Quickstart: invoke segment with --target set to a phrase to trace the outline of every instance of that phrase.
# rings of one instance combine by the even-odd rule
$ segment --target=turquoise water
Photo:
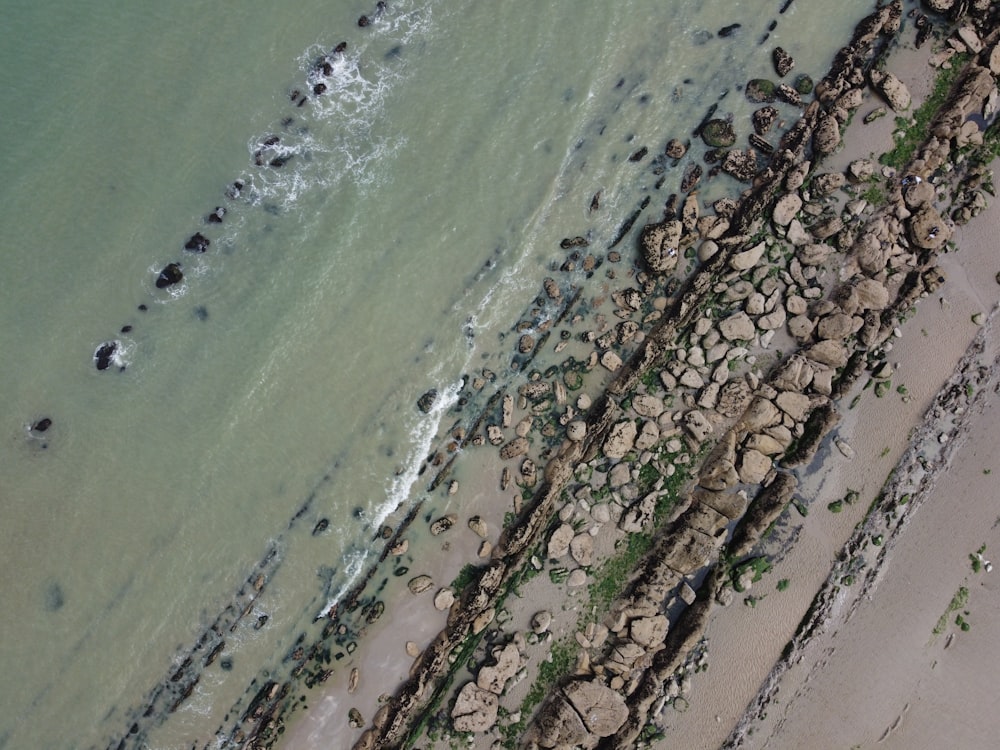
[[[817,80],[868,4],[855,0],[834,9],[813,0],[799,0],[782,16],[779,2],[497,3],[397,1],[363,30],[355,19],[375,6],[306,0],[291,7],[251,0],[240,3],[8,3],[0,36],[0,220],[5,268],[0,278],[0,434],[3,438],[0,542],[4,603],[0,617],[0,748],[104,747],[128,730],[129,716],[273,549],[270,582],[248,621],[268,617],[265,628],[240,627],[226,642],[232,671],[207,673],[184,708],[171,715],[149,747],[186,747],[207,740],[251,678],[274,661],[295,630],[335,598],[365,561],[366,539],[388,511],[423,495],[416,471],[463,376],[486,365],[509,380],[510,330],[565,252],[560,239],[588,233],[598,255],[642,197],[656,191],[651,162],[670,137],[686,138],[712,102],[744,122],[752,107],[739,92],[749,75],[771,75],[769,49],[781,43]],[[298,108],[288,96],[319,81],[309,73],[315,60],[343,40],[348,50],[332,61],[327,93]],[[254,153],[271,134],[281,139],[266,155],[290,157],[282,168],[254,167]],[[96,348],[116,340],[123,370],[94,368]],[[169,262],[182,263],[184,282],[157,290],[155,276]],[[437,411],[423,416],[413,405],[430,386],[442,392]],[[654,218],[683,166],[667,166],[668,182],[645,215]],[[183,251],[184,242],[197,231],[212,241],[203,256]],[[222,225],[204,223],[217,205],[228,209]],[[319,518],[331,519],[330,534],[310,535]],[[236,178],[246,183],[238,199],[224,196]],[[53,421],[44,434],[28,428],[43,416]],[[627,160],[642,145],[652,154],[642,163]],[[742,26],[725,40],[714,33],[733,22]],[[591,216],[587,206],[599,190],[603,210]],[[781,20],[764,46],[758,44],[772,20]]]

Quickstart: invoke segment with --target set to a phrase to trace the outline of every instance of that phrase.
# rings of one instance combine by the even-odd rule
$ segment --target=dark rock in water
[[[334,49],[332,54],[343,54],[346,50],[348,45],[346,41],[341,41]]]
[[[423,413],[429,413],[433,406],[437,398],[438,393],[436,388],[431,388],[420,397],[417,402],[417,408]]]
[[[180,265],[176,263],[170,263],[161,271],[156,280],[155,284],[157,288],[162,289],[178,283],[183,279],[183,274]]]
[[[245,185],[245,183],[241,180],[235,180],[232,184],[226,191],[226,196],[231,199],[235,199],[239,197]]]
[[[65,597],[62,588],[58,583],[53,582],[46,588],[45,597],[45,610],[52,612],[57,611],[63,607],[65,603]]]
[[[687,153],[687,146],[678,139],[674,138],[667,143],[665,150],[665,155],[673,159],[680,159]]]
[[[791,55],[781,47],[779,46],[774,49],[772,54],[775,70],[779,78],[783,78],[794,66],[794,61]]]
[[[933,31],[933,26],[925,14],[919,14],[916,19],[914,25],[917,30],[915,41],[915,46],[919,49],[930,37]]]
[[[778,110],[771,106],[765,106],[755,111],[752,115],[752,121],[755,131],[758,136],[762,136],[768,133],[779,114]]]
[[[287,155],[281,156],[276,157],[269,162],[269,166],[279,168],[283,166],[292,158],[291,154]]]
[[[222,223],[226,210],[224,207],[216,207],[206,218],[207,223]]]
[[[715,148],[727,147],[733,145],[736,140],[736,133],[732,123],[724,119],[712,119],[705,123],[701,130],[701,136],[706,145]]]
[[[575,247],[585,247],[589,245],[589,243],[587,239],[581,236],[579,236],[572,238],[564,238],[560,243],[560,247],[563,249],[567,249]]]
[[[132,331],[133,327],[130,325],[123,325],[120,330],[120,333],[128,333]]]
[[[185,250],[197,253],[202,253],[206,251],[210,244],[210,241],[199,232],[191,236],[184,245]]]
[[[317,522],[312,531],[312,535],[316,536],[322,533],[328,529],[329,525],[329,519],[323,518]]]
[[[370,24],[370,20],[367,15],[363,15],[358,18],[357,25],[363,28],[368,26]]]
[[[742,25],[738,23],[733,23],[735,24],[728,25],[720,29],[718,33],[718,37],[726,38],[734,34]]]
[[[750,144],[758,151],[766,155],[770,155],[773,154],[774,148],[773,146],[755,133],[754,133],[749,136]]]
[[[681,185],[681,191],[687,193],[696,186],[702,177],[703,171],[700,165],[696,164],[689,164],[684,173]]]
[[[327,85],[324,83],[317,83],[313,88],[313,95],[317,96],[321,95],[327,91]],[[331,71],[332,74],[332,68]]]
[[[599,190],[592,198],[589,209],[592,212],[599,210],[600,206],[600,199],[601,193]]]
[[[36,422],[32,424],[31,428],[32,432],[43,433],[50,428],[52,424],[52,419],[46,417],[36,421]]]
[[[746,86],[745,93],[748,100],[755,103],[772,103],[775,99],[775,91],[776,87],[774,83],[766,79],[751,79]]]
[[[233,662],[231,657],[225,657],[220,660],[219,664],[220,668],[224,671],[231,671],[233,667]]]
[[[96,367],[99,371],[107,370],[113,362],[114,356],[118,349],[118,341],[106,342],[99,346],[94,355]]]
[[[280,142],[280,137],[276,135],[267,136],[261,144],[265,147],[276,145]]]
[[[799,94],[804,96],[812,93],[814,86],[813,78],[806,74],[801,74],[795,79],[794,88]]]
[[[194,313],[197,318],[201,321],[205,321],[208,319],[209,315],[207,308],[203,306],[198,306],[194,308]]]
[[[629,157],[629,162],[637,162],[642,160],[648,153],[648,148],[644,146],[639,149],[631,154]]]
[[[800,94],[792,87],[783,83],[778,85],[776,92],[777,98],[794,106],[802,106],[802,100]]]
[[[137,309],[144,312],[148,310],[148,309],[147,305],[143,304],[139,304],[141,305],[138,305]]]

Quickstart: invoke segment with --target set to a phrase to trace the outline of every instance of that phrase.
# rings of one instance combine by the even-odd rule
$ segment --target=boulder
[[[838,122],[832,115],[823,113],[820,118],[813,134],[813,148],[816,153],[822,156],[832,154],[840,142],[840,127]]]
[[[183,280],[183,273],[179,264],[175,263],[170,263],[162,269],[155,282],[157,288],[162,289],[176,284]]]
[[[701,136],[706,145],[712,148],[722,148],[730,146],[734,144],[736,140],[736,133],[732,124],[728,119],[710,119],[702,125]]]
[[[575,536],[570,543],[569,549],[572,559],[580,566],[587,567],[592,564],[593,548],[593,537],[588,533],[584,532]]]
[[[589,733],[601,738],[612,736],[623,726],[629,715],[624,696],[597,680],[571,682],[563,691],[566,698],[582,719]]]
[[[604,443],[603,448],[604,454],[610,458],[622,459],[633,448],[637,434],[637,427],[634,421],[626,420],[613,425]]]
[[[668,622],[666,617],[662,614],[649,617],[641,617],[633,619],[629,625],[629,636],[632,641],[647,650],[651,650],[661,646],[668,630]]]
[[[910,217],[907,223],[908,237],[918,247],[926,249],[937,250],[944,246],[951,236],[951,230],[934,207],[929,205],[924,205]]]
[[[830,245],[822,243],[809,243],[797,249],[796,256],[803,266],[817,266],[822,265],[833,251],[833,249]]]
[[[473,682],[469,682],[462,688],[457,697],[451,716],[456,730],[462,732],[482,732],[488,730],[496,723],[499,705],[498,696],[492,692],[483,689]]]
[[[508,460],[526,454],[529,447],[529,443],[526,437],[516,437],[501,448],[500,453],[501,460]]]
[[[427,575],[420,575],[411,579],[408,584],[408,587],[411,593],[415,595],[422,593],[430,589],[433,585],[433,579]]]
[[[772,462],[770,457],[754,449],[744,450],[740,458],[739,475],[740,481],[747,484],[760,484],[766,477],[772,466]]]
[[[791,55],[779,46],[773,50],[772,57],[776,73],[781,78],[788,74],[794,66],[794,61]]]
[[[495,665],[482,667],[477,675],[476,686],[499,696],[503,691],[507,681],[514,677],[520,667],[520,654],[516,646],[512,643],[508,643],[499,653]]]
[[[549,539],[547,550],[548,557],[552,559],[559,559],[563,557],[568,553],[571,542],[575,535],[575,530],[568,524],[564,523],[555,529]]]
[[[755,246],[747,250],[734,254],[730,259],[729,264],[732,269],[739,271],[748,270],[754,267],[763,255],[767,245],[763,242],[760,242]]]
[[[871,77],[875,89],[879,92],[894,111],[899,112],[909,109],[911,102],[911,96],[905,84],[893,74],[889,73],[875,75],[874,70]]]
[[[846,347],[840,341],[826,340],[818,343],[810,347],[804,352],[806,357],[816,362],[829,367],[838,368],[843,367],[848,362],[848,353]]]
[[[854,321],[853,317],[842,313],[836,313],[825,317],[820,320],[817,326],[816,331],[820,339],[826,339],[843,340],[853,332],[854,328]]]
[[[889,303],[889,292],[883,284],[874,279],[863,279],[856,284],[854,288],[857,295],[859,311],[872,310],[881,310],[886,308]]]
[[[700,412],[696,410],[691,410],[684,415],[683,422],[684,426],[695,441],[699,443],[703,442],[713,431],[713,427],[706,417]]]
[[[730,341],[741,340],[749,340],[753,338],[756,332],[756,330],[753,322],[745,313],[741,311],[726,318],[719,323],[719,330],[723,337]]]
[[[654,224],[648,224],[641,231],[639,240],[642,256],[650,270],[656,273],[666,273],[674,269],[677,265],[683,229],[682,222],[675,220]]]
[[[655,419],[666,410],[663,399],[657,396],[645,394],[641,394],[634,397],[632,401],[632,407],[639,416]]]
[[[772,81],[765,79],[752,79],[746,84],[745,94],[748,100],[755,103],[769,103],[775,100],[776,85]]]
[[[797,193],[791,192],[782,196],[775,204],[772,215],[772,220],[776,226],[787,226],[791,222],[802,207],[802,200]]]
[[[449,610],[456,600],[454,592],[448,588],[441,588],[435,595],[433,602],[436,609],[440,611],[445,611]]]
[[[781,410],[771,401],[761,396],[757,396],[752,401],[740,420],[741,426],[749,432],[758,432],[766,427],[777,424],[781,421]]]
[[[752,147],[745,150],[735,149],[727,152],[721,164],[721,170],[742,182],[748,182],[752,181],[757,172],[757,153]]]
[[[574,420],[567,425],[567,438],[574,442],[579,442],[585,438],[587,431],[587,423],[581,420]]]
[[[552,615],[550,611],[546,610],[543,610],[532,616],[530,623],[533,632],[540,635],[548,631],[552,622]]]
[[[715,409],[724,416],[732,418],[739,416],[750,402],[752,395],[750,388],[744,380],[731,380],[721,387],[718,402]]]

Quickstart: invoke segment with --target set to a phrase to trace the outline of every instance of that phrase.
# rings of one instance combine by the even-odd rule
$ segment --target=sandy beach
[[[985,720],[997,702],[989,682],[997,605],[991,573],[973,572],[970,555],[1000,545],[991,475],[997,466],[996,383],[966,413],[944,417],[927,412],[978,335],[982,363],[994,364],[1000,340],[992,313],[1000,296],[993,240],[1000,213],[995,205],[937,242],[938,224],[921,239],[913,216],[933,212],[929,201],[947,201],[947,170],[928,170],[921,182],[941,185],[919,200],[898,194],[913,183],[873,161],[892,146],[893,116],[863,123],[862,118],[884,102],[867,89],[838,149],[826,153],[822,174],[851,174],[855,187],[814,205],[809,240],[795,242],[798,219],[777,220],[767,241],[698,237],[705,285],[695,279],[675,295],[652,282],[641,264],[613,269],[601,291],[624,311],[644,314],[648,328],[623,329],[601,311],[591,339],[578,336],[570,343],[588,372],[614,372],[609,400],[541,378],[527,384],[496,412],[486,415],[487,435],[453,431],[440,440],[461,445],[461,458],[406,535],[409,549],[388,555],[385,571],[405,558],[406,572],[386,577],[377,594],[388,613],[365,628],[359,650],[323,680],[302,716],[283,725],[280,746],[431,747],[699,747],[876,747],[984,747],[993,733]],[[856,202],[867,181],[895,194],[890,221],[907,222],[910,240],[931,253],[899,253],[874,272],[856,251],[836,252],[828,262],[801,262],[837,210],[857,211],[862,236],[879,207]],[[922,487],[890,534],[857,532],[897,466],[919,465],[920,439],[947,450]],[[930,95],[937,74],[907,28],[886,65],[917,104]],[[848,356],[833,335],[785,332],[786,312],[764,298],[784,299],[788,318],[809,306],[830,329],[846,315],[843,338],[855,341],[864,366],[848,378]],[[806,442],[819,429],[814,458],[791,470],[770,456]],[[969,588],[965,632],[950,614],[940,635],[932,632],[960,586]],[[705,300],[721,300],[752,275],[754,286],[715,321]],[[779,260],[783,241],[794,245],[787,278],[767,285],[767,263]],[[783,667],[787,649],[818,600],[823,615]],[[585,346],[603,334],[628,345],[631,359]],[[823,305],[820,294],[861,288],[869,301]],[[648,291],[646,304],[624,305],[619,274]],[[912,268],[922,280],[943,273],[946,282],[926,281],[911,300],[903,277]],[[754,304],[761,297],[750,334],[728,333]],[[834,403],[840,418],[817,428],[809,417]],[[449,586],[469,563],[478,566],[471,586]],[[725,388],[747,394],[731,409],[718,396]],[[797,386],[788,362],[806,364],[805,385]],[[740,213],[704,215],[706,232],[720,216],[737,225]],[[470,434],[501,447],[500,452],[475,449]],[[713,368],[706,338],[725,345]],[[769,567],[755,576],[743,566],[767,558]],[[667,350],[669,365],[647,367]],[[800,346],[796,361],[777,350]],[[859,159],[874,171],[858,180]],[[744,522],[748,501],[757,526]]]

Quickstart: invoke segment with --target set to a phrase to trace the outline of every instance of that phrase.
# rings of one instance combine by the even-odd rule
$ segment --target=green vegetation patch
[[[951,613],[964,608],[968,601],[969,591],[967,587],[961,586],[953,597],[946,610],[939,619],[932,632],[935,636],[943,633],[947,625]],[[969,628],[962,628],[966,630]]]

